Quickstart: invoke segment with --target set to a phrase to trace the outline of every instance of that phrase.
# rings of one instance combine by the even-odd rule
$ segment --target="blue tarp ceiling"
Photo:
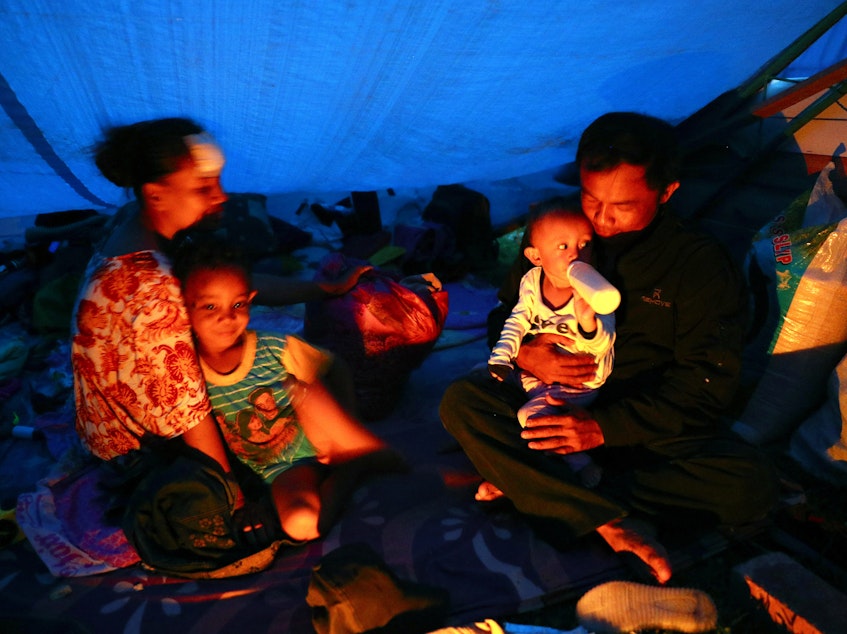
[[[581,129],[596,116],[610,109],[639,109],[677,122],[749,76],[840,4],[832,0],[705,1],[651,0],[567,0],[518,2],[469,0],[311,2],[306,0],[137,0],[0,0],[0,218],[80,208],[104,209],[124,203],[128,196],[99,176],[88,151],[103,126],[162,116],[185,115],[196,118],[217,136],[229,156],[223,183],[228,190],[266,193],[340,191],[427,186],[484,179],[495,180],[543,171],[571,160]]]

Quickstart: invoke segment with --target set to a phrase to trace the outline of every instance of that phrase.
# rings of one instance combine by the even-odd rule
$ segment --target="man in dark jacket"
[[[640,558],[662,584],[673,574],[664,548],[642,526],[686,522],[737,525],[765,518],[777,496],[776,478],[768,462],[754,449],[728,431],[722,416],[731,402],[739,382],[745,305],[742,281],[729,256],[715,240],[685,228],[665,205],[678,187],[678,150],[673,127],[659,119],[635,113],[610,113],[599,118],[584,131],[577,150],[582,205],[595,230],[596,267],[621,292],[622,302],[616,314],[615,368],[589,411],[563,408],[561,414],[537,416],[522,430],[514,414],[526,399],[520,390],[491,379],[487,372],[469,374],[447,388],[440,407],[441,418],[485,480],[477,491],[477,500],[488,501],[506,495],[519,511],[565,538],[577,537],[596,530],[615,551],[628,551]],[[547,383],[578,385],[594,375],[594,362],[590,357],[563,354],[554,335],[542,335],[522,345],[515,364]],[[605,477],[597,489],[585,489],[556,455],[588,450],[603,467]],[[517,297],[517,281],[529,265],[520,256],[499,294],[506,316]],[[494,313],[490,325],[498,332],[502,323]]]

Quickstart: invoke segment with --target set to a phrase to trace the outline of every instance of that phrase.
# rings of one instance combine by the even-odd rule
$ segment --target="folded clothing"
[[[364,543],[343,546],[325,555],[313,570],[306,599],[312,610],[312,622],[317,634],[358,634],[377,630],[382,634],[405,634],[424,633],[443,626],[449,609],[449,598],[446,590],[400,579],[386,565],[375,551]]]

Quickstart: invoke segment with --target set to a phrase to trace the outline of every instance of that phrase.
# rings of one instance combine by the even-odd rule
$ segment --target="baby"
[[[525,274],[521,281],[518,301],[505,323],[498,341],[492,349],[488,363],[489,372],[497,381],[518,380],[530,399],[516,414],[523,427],[529,417],[544,413],[552,413],[561,406],[548,403],[548,396],[576,407],[587,407],[595,398],[598,390],[611,372],[614,358],[614,313],[598,314],[573,287],[568,271],[574,261],[586,262],[590,260],[593,228],[576,201],[559,197],[540,203],[531,211],[526,230],[529,242],[523,253],[535,267]],[[521,370],[515,371],[514,361],[524,336],[551,332],[565,337],[560,345],[564,353],[591,353],[597,362],[596,377],[577,388],[558,384],[545,384],[533,375]],[[600,483],[601,471],[586,454],[570,454],[563,457],[579,475],[584,486],[593,487]]]

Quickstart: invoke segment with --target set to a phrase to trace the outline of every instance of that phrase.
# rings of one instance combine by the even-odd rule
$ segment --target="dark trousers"
[[[757,450],[732,434],[690,435],[656,441],[644,446],[593,450],[592,457],[604,467],[604,480],[597,489],[586,489],[559,456],[531,449],[521,437],[515,411],[527,400],[521,389],[495,381],[483,369],[458,380],[447,388],[439,408],[443,425],[456,439],[481,475],[502,490],[520,512],[540,521],[555,523],[562,538],[579,537],[608,522],[634,512],[653,517],[657,523],[678,523],[686,518],[709,519],[718,524],[738,525],[763,519],[774,505],[778,489],[775,474],[767,459]]]

